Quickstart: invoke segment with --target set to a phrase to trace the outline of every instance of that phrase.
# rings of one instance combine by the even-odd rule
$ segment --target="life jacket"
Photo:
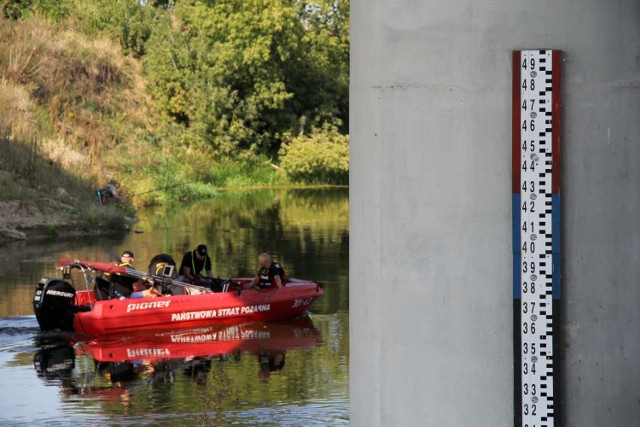
[[[277,275],[281,276],[281,281],[283,286],[285,285],[287,280],[285,271],[281,264],[276,262],[272,262],[268,268],[261,268],[258,273],[256,280],[256,283],[262,288],[274,286],[277,286],[275,280],[275,275],[271,276],[271,269],[274,268],[277,270]]]
[[[110,279],[109,298],[114,299],[129,298],[134,291],[133,285],[139,280],[134,277],[125,276],[118,273],[114,274],[110,275]],[[127,262],[123,263],[116,264],[121,267],[126,267],[133,268],[133,265]]]
[[[194,249],[191,253],[191,267],[190,272],[191,270],[191,275],[195,277],[200,276],[204,276],[208,255],[206,255],[202,263],[202,268],[198,272],[195,265],[196,263],[196,256],[195,251]]]

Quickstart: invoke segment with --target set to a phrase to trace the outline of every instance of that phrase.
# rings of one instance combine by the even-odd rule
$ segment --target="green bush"
[[[191,201],[201,199],[206,199],[214,197],[218,194],[216,187],[203,183],[198,182],[194,183],[190,183],[183,185],[178,185],[168,191],[172,200],[187,201]]]
[[[247,160],[238,160],[215,164],[211,169],[206,179],[206,181],[216,186],[232,188],[240,187],[267,186],[276,185],[280,183],[280,175],[276,171],[269,160],[264,157],[260,156],[255,159]]]
[[[315,130],[311,135],[301,135],[282,145],[280,152],[280,165],[291,181],[312,184],[347,184],[349,172],[349,136],[338,133],[336,129],[326,127],[321,130]]]

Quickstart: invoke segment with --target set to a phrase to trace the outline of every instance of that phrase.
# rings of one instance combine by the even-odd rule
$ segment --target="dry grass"
[[[30,140],[35,138],[36,132],[35,104],[30,95],[24,87],[13,83],[4,78],[0,78],[0,129],[7,133],[11,139]]]
[[[144,147],[151,124],[150,102],[145,90],[140,63],[123,55],[119,45],[109,39],[90,37],[75,31],[71,22],[56,24],[35,16],[19,21],[9,21],[0,17],[0,200],[18,200],[39,204],[43,199],[71,206],[87,224],[120,224],[123,213],[113,209],[96,210],[94,203],[94,190],[120,171],[117,158],[126,157],[130,146],[143,159]]]
[[[75,31],[71,23],[53,24],[42,18],[34,16],[17,22],[0,18],[0,138],[29,148],[26,152],[44,156],[57,163],[72,176],[83,179],[90,186],[99,185],[118,172],[118,157],[126,156],[130,149],[142,153],[152,126],[149,119],[153,117],[140,65],[135,59],[124,56],[118,43],[105,38],[93,38]],[[15,159],[9,159],[8,152],[0,162],[0,168],[14,173]]]

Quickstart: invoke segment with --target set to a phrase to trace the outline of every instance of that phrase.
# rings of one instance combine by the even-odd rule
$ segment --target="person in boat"
[[[134,299],[139,298],[152,298],[159,297],[163,296],[162,293],[152,286],[147,289],[138,290],[134,290],[128,297]],[[137,286],[143,286],[152,285],[154,282],[145,282],[144,280],[140,280],[136,283],[140,284]]]
[[[206,245],[200,243],[195,250],[185,253],[181,262],[179,274],[182,280],[182,281],[193,284],[197,284],[198,278],[204,276],[211,279],[213,278],[211,264],[211,259],[208,255],[208,249]]]
[[[157,276],[169,279],[179,279],[176,269],[176,264],[173,258],[167,254],[158,254],[150,260],[148,268],[148,273],[153,276]],[[185,295],[185,288],[182,286],[171,284],[167,286],[167,288],[171,295]]]
[[[177,277],[176,264],[174,260],[170,255],[166,254],[158,254],[151,259],[148,266],[148,272],[150,275],[159,276],[176,279]]]
[[[147,283],[139,279],[132,277],[124,276],[117,274],[121,283],[125,283],[127,290],[131,289],[131,293],[124,298],[148,298],[162,296],[155,288],[151,287],[147,289],[146,288]],[[121,254],[121,263],[117,266],[132,268],[134,268],[133,263],[135,259],[133,252],[128,249]]]
[[[104,273],[105,274],[96,278],[96,284],[94,290],[95,297],[99,300],[106,300],[114,298],[128,298],[130,294],[134,291],[133,286],[137,279],[131,277],[123,276],[117,273],[114,274]],[[115,265],[133,268],[134,256],[133,251],[126,250],[121,253],[120,262],[115,262]]]
[[[153,287],[146,289],[145,283],[137,278],[117,273],[109,275],[105,275],[108,277],[108,282],[103,280],[96,280],[96,299],[103,299],[149,298],[162,295]],[[121,255],[120,262],[115,264],[121,267],[134,268],[133,263],[135,260],[133,252],[129,250],[125,250]]]
[[[118,266],[122,266],[134,268],[133,263],[135,260],[133,252],[129,250],[125,250],[121,255],[120,261],[121,261],[118,265]]]
[[[134,286],[138,285],[138,279],[130,276],[124,276],[118,273],[111,276],[111,282],[120,285],[127,289],[120,289],[117,285],[115,290],[116,296],[128,298],[135,291]],[[129,250],[126,250],[121,254],[120,263],[115,263],[120,267],[134,268],[133,263],[135,260],[133,252]]]
[[[286,274],[284,269],[280,263],[273,261],[269,253],[264,252],[258,256],[258,263],[261,267],[256,277],[253,282],[249,284],[248,288],[260,289],[271,288],[282,288],[286,282]]]

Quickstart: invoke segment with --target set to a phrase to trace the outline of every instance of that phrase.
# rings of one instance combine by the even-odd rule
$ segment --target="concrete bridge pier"
[[[445,1],[425,0],[352,0],[350,238],[351,425],[356,426],[513,426],[513,398],[511,196],[511,54],[513,49],[548,48],[564,50],[562,93],[563,301],[563,426],[640,426],[640,3],[636,0]]]

